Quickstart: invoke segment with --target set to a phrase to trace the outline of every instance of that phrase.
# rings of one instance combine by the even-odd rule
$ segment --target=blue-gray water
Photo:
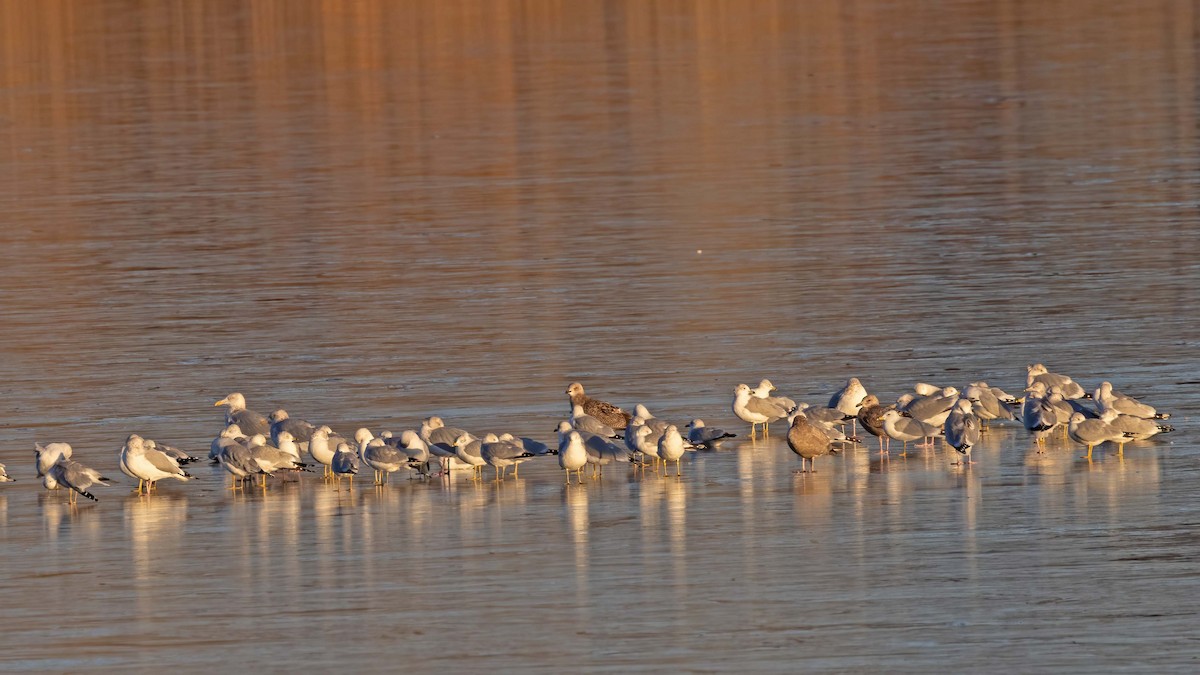
[[[387,3],[0,3],[0,252],[0,397],[0,459],[19,482],[0,485],[5,631],[0,669],[345,667],[418,670],[989,671],[1193,670],[1197,581],[1195,416],[1200,410],[1200,292],[1194,8],[1187,4],[1067,2],[1034,6],[963,1],[944,3]],[[116,450],[131,431],[201,451],[222,426],[215,400],[237,390],[264,413],[279,407],[344,431],[412,428],[431,413],[477,432],[509,430],[550,440],[574,379],[598,396],[684,422],[695,415],[742,434],[726,451],[687,456],[680,480],[609,469],[602,481],[566,489],[553,459],[527,463],[518,482],[407,482],[340,493],[314,479],[234,496],[217,468],[140,498],[116,468]],[[1121,460],[1102,445],[1091,462],[1060,439],[1042,456],[1019,427],[993,430],[965,470],[943,449],[883,460],[865,448],[819,461],[817,475],[801,475],[780,434],[752,444],[728,407],[734,385],[768,376],[788,395],[820,404],[852,374],[887,400],[918,380],[958,386],[979,378],[1017,392],[1035,360],[1095,387],[1102,379],[1174,413],[1175,434],[1129,446]],[[78,458],[121,480],[76,509],[36,484],[33,441],[70,441]]]

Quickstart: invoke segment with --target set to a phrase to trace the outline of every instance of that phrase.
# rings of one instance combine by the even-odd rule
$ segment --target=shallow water
[[[1200,650],[1194,635],[1198,456],[1192,442],[1200,378],[1200,294],[1194,9],[1185,3],[854,3],[283,3],[0,3],[0,199],[5,266],[0,282],[0,459],[20,482],[0,486],[6,624],[0,667],[16,670],[340,666],[375,669],[804,670],[1191,670]],[[549,440],[573,379],[596,395],[682,421],[695,415],[743,434],[724,451],[687,457],[680,479],[609,470],[603,480],[566,489],[553,460],[528,463],[517,482],[406,482],[339,492],[312,479],[243,495],[228,494],[219,469],[139,498],[116,468],[116,449],[130,431],[200,451],[221,427],[213,401],[237,389],[260,411],[277,408],[345,430],[412,427],[431,413],[473,430],[508,430]],[[780,434],[752,444],[727,406],[735,383],[769,377],[787,394],[819,404],[851,374],[888,399],[918,379],[956,385],[979,378],[1015,391],[1034,360],[1095,387],[1103,378],[1174,413],[1175,434],[1086,460],[1060,440],[1041,456],[1021,429],[998,427],[962,470],[943,449],[883,460],[865,448],[820,461],[816,475],[801,475]],[[82,460],[122,479],[75,509],[35,484],[30,453],[34,441],[69,440]]]

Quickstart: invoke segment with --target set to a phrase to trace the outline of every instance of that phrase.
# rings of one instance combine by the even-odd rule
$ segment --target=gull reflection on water
[[[586,486],[564,486],[563,491],[564,515],[573,544],[574,552],[577,602],[581,608],[587,606],[589,562],[589,498]]]
[[[125,498],[123,514],[126,533],[129,541],[136,601],[143,615],[152,611],[159,601],[158,584],[167,576],[161,564],[163,560],[178,559],[188,513],[188,498],[181,493],[129,495]]]

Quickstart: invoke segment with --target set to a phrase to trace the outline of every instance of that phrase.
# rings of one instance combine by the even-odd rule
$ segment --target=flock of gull
[[[265,489],[268,477],[288,480],[321,464],[324,480],[350,483],[363,467],[371,468],[376,486],[387,485],[391,473],[407,469],[422,478],[449,478],[456,471],[467,471],[477,481],[484,467],[492,466],[497,482],[519,471],[520,464],[542,456],[555,456],[568,482],[583,483],[585,467],[598,477],[609,464],[627,464],[643,471],[651,466],[667,475],[673,462],[677,477],[687,451],[715,449],[734,434],[693,419],[684,428],[656,417],[641,403],[630,413],[613,404],[588,396],[579,382],[567,388],[571,417],[558,423],[556,445],[506,433],[477,436],[431,415],[417,428],[397,434],[360,428],[348,439],[328,427],[293,418],[282,408],[266,416],[249,409],[242,393],[233,393],[213,404],[227,407],[222,428],[212,442],[207,458],[228,472],[233,490],[243,489],[248,481]],[[880,456],[887,457],[892,440],[900,442],[906,455],[909,443],[931,449],[940,438],[961,456],[954,464],[971,463],[970,454],[991,422],[1018,421],[1031,433],[1040,453],[1055,430],[1086,448],[1089,460],[1094,447],[1110,442],[1122,453],[1126,443],[1174,430],[1160,421],[1169,417],[1152,406],[1115,391],[1108,381],[1090,394],[1074,380],[1037,364],[1028,367],[1024,397],[1016,397],[984,382],[972,382],[961,389],[921,383],[886,406],[853,377],[821,407],[780,396],[769,379],[754,387],[740,383],[733,392],[732,413],[751,425],[750,438],[769,432],[769,424],[786,420],[788,447],[801,458],[801,472],[814,471],[816,458],[859,444],[858,427],[878,438]],[[161,479],[190,480],[186,465],[203,459],[172,446],[131,433],[119,451],[119,470],[138,481],[137,493],[150,492]],[[45,489],[65,488],[73,504],[79,495],[95,500],[91,487],[111,485],[109,478],[75,460],[69,443],[35,444],[36,469]],[[0,464],[0,482],[13,481]]]

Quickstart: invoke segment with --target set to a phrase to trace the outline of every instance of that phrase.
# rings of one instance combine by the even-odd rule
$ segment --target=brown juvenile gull
[[[247,409],[244,396],[240,393],[235,392],[222,399],[215,402],[214,406],[228,405],[229,409],[226,414],[226,425],[237,424],[244,434],[251,436],[258,434],[269,436],[271,432],[271,426],[269,420],[259,413]]]
[[[586,396],[582,383],[576,382],[570,385],[565,392],[569,397],[572,406],[582,406],[584,413],[617,430],[624,430],[632,416],[613,404]]]
[[[883,415],[891,407],[881,405],[876,395],[869,395],[863,399],[857,418],[858,422],[871,434],[879,439],[879,447],[881,454],[885,452],[885,441],[890,442],[891,438],[883,430]]]
[[[831,443],[827,435],[818,427],[807,420],[803,414],[797,414],[793,420],[792,425],[787,434],[787,439],[790,449],[800,457],[802,462],[801,473],[805,472],[805,460],[809,460],[811,464],[811,472],[815,474],[815,457],[831,453]]]

